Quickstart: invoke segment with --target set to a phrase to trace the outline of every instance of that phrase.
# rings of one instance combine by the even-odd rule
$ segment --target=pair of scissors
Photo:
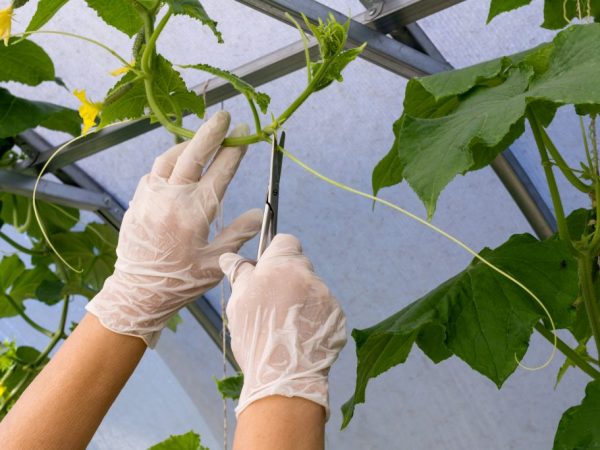
[[[282,132],[279,142],[275,133],[273,136],[270,169],[270,175],[264,211],[259,243],[257,260],[259,259],[274,237],[277,233],[277,225],[279,194],[279,188],[283,158],[283,153],[278,150],[278,145],[284,146],[285,142],[285,132]]]

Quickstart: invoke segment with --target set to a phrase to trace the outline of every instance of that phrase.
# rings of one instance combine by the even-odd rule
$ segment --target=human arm
[[[66,449],[85,449],[104,416],[138,364],[146,348],[146,344],[141,339],[112,332],[101,325],[96,317],[88,313],[55,355],[30,385],[0,424],[0,440],[4,450],[31,449],[59,450]]]
[[[236,219],[211,241],[208,240],[210,224],[216,215],[221,199],[245,152],[245,147],[218,149],[227,132],[230,119],[227,113],[219,112],[204,124],[192,140],[175,146],[156,159],[151,172],[142,178],[121,226],[114,273],[106,281],[101,291],[86,307],[89,313],[0,424],[0,440],[3,450],[39,448],[22,444],[29,442],[44,442],[43,448],[85,448],[106,412],[138,363],[146,346],[154,346],[167,321],[180,309],[220,281],[223,275],[218,264],[218,257],[225,252],[236,251],[259,230],[262,213],[258,210],[249,211]],[[62,411],[50,419],[46,411],[55,410],[59,404]],[[247,132],[247,127],[238,127],[231,133],[238,136]],[[202,173],[216,151],[216,155],[206,171]],[[104,377],[99,380],[94,376],[96,370]],[[66,439],[73,445],[62,445]]]
[[[309,260],[303,255],[300,243],[294,236],[280,234],[275,237],[256,265],[234,254],[224,254],[220,259],[220,265],[232,284],[232,294],[227,307],[227,317],[233,353],[244,374],[244,383],[236,411],[238,422],[233,450],[273,450],[277,449],[318,450],[323,448],[324,426],[329,413],[328,388],[328,372],[346,342],[345,317],[339,304],[322,280],[317,277]]]

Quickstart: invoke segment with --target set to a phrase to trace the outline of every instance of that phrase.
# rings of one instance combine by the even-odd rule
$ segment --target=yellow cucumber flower
[[[0,11],[0,39],[3,39],[5,45],[7,46],[8,44],[11,32],[11,25],[13,13],[13,8],[12,4],[6,8]]]
[[[129,65],[123,66],[110,72],[110,75],[115,76],[115,77],[121,75],[128,73],[135,65],[135,59],[133,59],[130,63]]]
[[[0,397],[2,397],[6,390],[6,386],[4,386],[4,385],[0,383]]]
[[[79,108],[79,114],[83,121],[84,128],[83,129],[82,134],[86,134],[90,129],[96,125],[96,119],[101,111],[102,103],[95,103],[87,98],[85,90],[76,90],[72,93],[80,100],[81,104]]]

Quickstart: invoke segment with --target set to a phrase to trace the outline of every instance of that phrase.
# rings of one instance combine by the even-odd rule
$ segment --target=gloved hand
[[[107,279],[102,289],[86,307],[107,328],[117,333],[141,337],[151,348],[155,345],[169,318],[181,308],[218,283],[223,276],[218,264],[219,256],[227,252],[235,252],[259,231],[262,218],[261,210],[252,210],[240,216],[210,242],[208,241],[210,225],[218,211],[221,199],[246,151],[245,147],[220,149],[209,167],[201,177],[202,171],[225,137],[230,121],[230,115],[223,111],[217,113],[201,127],[191,141],[178,144],[157,158],[150,173],[142,177],[123,220],[120,232],[114,273]],[[230,136],[240,136],[249,133],[246,125],[234,129]]]
[[[259,399],[273,395],[304,398],[323,405],[329,418],[328,391],[328,372],[346,342],[345,317],[340,305],[323,282],[314,272],[311,262],[303,255],[300,243],[294,236],[278,234],[255,265],[236,254],[225,254],[220,257],[220,265],[232,285],[232,293],[226,311],[233,353],[244,374],[244,384],[236,411],[237,416],[250,404]]]

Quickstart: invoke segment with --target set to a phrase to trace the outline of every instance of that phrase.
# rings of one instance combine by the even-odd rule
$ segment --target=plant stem
[[[152,23],[152,20],[149,14],[146,15],[145,23],[146,29],[146,47],[142,56],[141,65],[142,70],[148,75],[151,75],[151,68],[157,40],[172,15],[171,9],[169,9],[165,15],[160,21],[154,30],[148,25]]]
[[[556,346],[560,352],[564,354],[569,360],[587,374],[596,379],[600,379],[600,371],[597,370],[586,361],[568,345],[558,337],[556,337]],[[535,325],[535,329],[547,340],[554,345],[554,337],[552,332],[544,327],[543,323],[539,322]]]
[[[542,165],[545,174],[557,220],[558,230],[560,239],[566,242],[572,250],[574,250],[572,244],[559,191],[557,185],[552,168],[550,164],[540,129],[541,128],[532,110],[527,108],[527,115],[534,137],[537,146],[540,154]]]
[[[155,53],[155,49],[157,40],[173,13],[170,8],[154,30],[151,13],[147,13],[143,15],[145,25],[146,41],[146,46],[143,53],[141,61],[141,69],[145,76],[144,83],[147,98],[150,108],[160,123],[170,132],[181,137],[190,139],[194,136],[193,132],[179,126],[168,118],[162,110],[157,101],[154,91],[153,75],[152,65]]]
[[[584,193],[588,193],[592,191],[593,187],[584,183],[571,171],[568,165],[552,141],[543,126],[539,126],[539,131],[540,129],[542,139],[548,151],[563,174],[567,179],[575,188]]]
[[[331,60],[322,64],[317,72],[314,76],[311,81],[303,91],[285,111],[269,125],[262,129],[262,134],[259,133],[247,136],[230,138],[226,138],[222,144],[225,147],[234,147],[252,144],[265,140],[269,136],[276,132],[289,118],[306,100],[314,91],[321,80],[321,78],[326,72],[329,66]]]
[[[600,313],[593,283],[592,272],[592,262],[594,257],[587,253],[582,255],[578,259],[579,282],[582,290],[582,294],[592,333],[596,344],[597,355],[600,360]]]
[[[17,250],[23,253],[34,256],[39,255],[45,255],[49,253],[41,250],[36,250],[30,249],[21,245],[12,239],[4,233],[0,231],[0,238],[9,244]]]
[[[592,115],[590,123],[590,139],[592,142],[593,157],[589,156],[590,163],[590,168],[592,175],[594,188],[593,205],[595,207],[596,219],[595,229],[590,247],[592,254],[596,255],[600,247],[600,181],[598,147],[597,143],[595,130],[596,128],[595,124],[596,116]],[[587,139],[583,127],[583,121],[581,121],[582,128],[586,150],[588,156],[590,153],[587,143]]]
[[[246,98],[248,102],[252,112],[256,131],[256,134],[259,135],[262,133],[262,126],[261,124],[259,115],[254,102],[250,96],[246,95]]]
[[[16,302],[9,294],[5,293],[4,294],[5,297],[11,305],[26,322],[35,329],[45,335],[49,337],[53,337],[55,335],[50,331],[35,322],[27,315],[23,307]]]

